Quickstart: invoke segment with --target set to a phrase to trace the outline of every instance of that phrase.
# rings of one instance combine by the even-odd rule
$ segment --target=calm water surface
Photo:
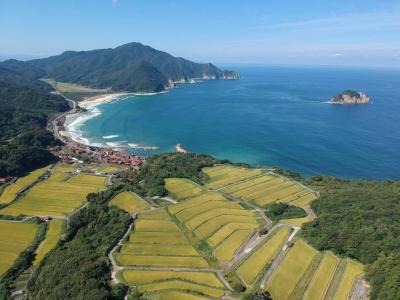
[[[168,93],[151,96],[133,96],[123,100],[98,106],[96,116],[81,125],[82,134],[92,142],[113,145],[131,143],[161,146],[160,152],[174,151],[175,144],[180,143],[191,152],[205,153],[234,161],[266,166],[277,166],[297,171],[303,175],[326,174],[349,178],[400,178],[400,71],[388,70],[345,69],[305,67],[249,66],[233,66],[243,77],[235,81],[209,81],[197,84],[182,85]],[[369,105],[348,106],[332,105],[325,103],[331,97],[348,88],[366,92],[373,100]]]

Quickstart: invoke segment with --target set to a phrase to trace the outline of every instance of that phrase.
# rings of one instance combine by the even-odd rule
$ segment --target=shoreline
[[[171,89],[168,89],[160,92],[142,93],[134,93],[122,92],[102,94],[90,97],[80,101],[74,101],[75,104],[73,108],[65,114],[62,115],[63,119],[61,126],[63,130],[54,129],[55,134],[58,138],[62,137],[75,142],[84,144],[88,146],[103,147],[119,147],[119,145],[115,145],[113,146],[108,143],[93,143],[86,137],[84,137],[80,127],[91,119],[101,115],[101,111],[96,107],[103,104],[110,103],[117,101],[123,100],[130,96],[151,96],[166,93]],[[143,150],[142,148],[153,150],[159,147],[151,146],[144,146],[136,145],[133,147],[127,144],[128,148]]]
[[[166,88],[162,91],[158,92],[120,92],[101,94],[86,98],[80,101],[76,101],[70,100],[75,103],[74,107],[68,113],[64,115],[64,120],[62,126],[64,130],[57,132],[58,135],[71,139],[76,142],[85,144],[89,146],[104,147],[110,147],[106,144],[94,143],[90,143],[89,139],[84,137],[82,133],[79,129],[85,122],[101,114],[100,110],[96,107],[103,104],[126,99],[122,96],[130,97],[128,96],[152,96],[167,93],[179,84],[197,83],[202,81],[198,81],[180,82],[181,81],[173,82]],[[79,108],[83,108],[85,110],[79,110]]]
[[[191,78],[190,80],[170,81],[168,86],[163,90],[159,92],[118,92],[102,94],[86,98],[80,101],[66,100],[74,102],[74,106],[68,113],[61,115],[64,119],[61,125],[62,130],[54,129],[55,134],[57,138],[63,137],[71,140],[80,143],[90,146],[101,147],[111,147],[108,143],[104,144],[100,143],[91,143],[89,139],[83,136],[82,132],[79,128],[87,121],[93,118],[101,115],[101,111],[96,107],[106,103],[110,103],[116,101],[123,100],[127,97],[132,96],[152,96],[167,93],[181,84],[194,84],[209,80],[215,80],[215,78],[210,78],[204,77],[202,78]],[[134,144],[136,146],[132,147],[128,144],[128,148],[155,148],[160,149],[156,146],[142,146]],[[222,78],[222,80],[232,80],[238,78]]]
[[[121,93],[102,94],[87,98],[83,100],[79,101],[75,101],[76,105],[82,108],[92,107],[95,106],[100,105],[104,103],[109,103],[115,101],[117,97],[130,95],[130,93],[125,93],[121,92]]]

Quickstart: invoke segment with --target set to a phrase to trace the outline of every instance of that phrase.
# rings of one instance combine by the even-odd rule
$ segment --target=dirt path
[[[160,197],[162,198],[158,198],[166,201],[167,201],[173,204],[177,204],[178,202],[178,201],[169,197]]]
[[[316,214],[315,213],[312,209],[310,205],[308,205],[304,207],[303,208],[307,214],[311,221],[317,218]]]
[[[275,233],[276,229],[280,227],[288,226],[289,225],[279,223],[272,228],[271,229],[267,234],[261,236],[260,237],[259,232],[257,232],[241,247],[232,261],[227,264],[224,268],[224,270],[228,271],[241,260],[245,257],[251,255],[256,248],[262,243],[270,236]]]

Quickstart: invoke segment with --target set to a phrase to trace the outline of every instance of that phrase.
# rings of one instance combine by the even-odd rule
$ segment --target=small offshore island
[[[361,92],[359,92],[352,90],[346,90],[341,93],[331,99],[330,99],[329,103],[334,104],[340,104],[344,105],[353,104],[365,104],[369,103],[370,99],[369,96]]]

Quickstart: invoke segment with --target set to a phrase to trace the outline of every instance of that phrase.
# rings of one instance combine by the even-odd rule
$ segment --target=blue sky
[[[60,53],[65,50],[83,50],[114,47],[132,41],[138,41],[173,54],[197,61],[224,63],[307,64],[358,65],[371,65],[400,67],[400,0],[264,0],[206,0],[202,1],[184,0],[0,0],[0,57],[46,56]]]

